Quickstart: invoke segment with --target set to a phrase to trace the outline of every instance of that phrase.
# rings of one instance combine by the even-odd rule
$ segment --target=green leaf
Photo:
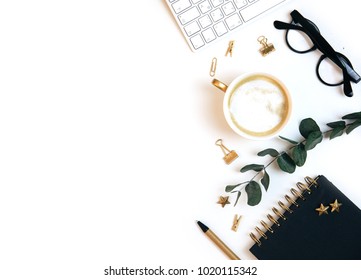
[[[281,139],[289,142],[292,144],[298,144],[298,142],[294,140],[292,140],[288,138],[281,136],[279,136]]]
[[[234,205],[235,206],[238,202],[239,199],[241,195],[241,191],[238,191],[237,197],[235,202]]]
[[[269,155],[273,157],[277,157],[279,154],[280,153],[276,150],[271,148],[267,149],[266,149],[262,151],[261,151],[256,155],[260,156],[264,156]]]
[[[305,149],[305,145],[301,143],[300,143],[293,149],[292,153],[293,159],[296,165],[300,167],[304,165],[305,162],[307,157],[307,153]]]
[[[357,119],[361,120],[361,112],[355,112],[357,113],[353,113],[343,116],[342,119]]]
[[[331,132],[330,136],[330,140],[331,140],[342,135],[344,130],[344,127],[335,127]]]
[[[237,184],[235,185],[227,185],[225,189],[226,192],[231,192],[237,187],[242,184]]]
[[[292,173],[295,171],[296,167],[296,165],[292,158],[286,153],[283,153],[279,158],[278,156],[277,162],[280,169],[288,173]]]
[[[245,190],[248,196],[247,204],[251,206],[254,206],[258,204],[261,200],[262,196],[262,192],[260,186],[257,182],[253,181],[250,181],[245,188]]]
[[[344,121],[338,121],[334,122],[328,123],[326,124],[331,128],[338,128],[340,127],[345,128],[346,124],[346,122]]]
[[[318,131],[313,131],[315,132],[312,132],[308,135],[305,146],[305,150],[307,151],[312,149],[318,144],[322,141],[323,137],[323,136],[322,132]]]
[[[337,122],[333,122],[326,124],[330,127],[333,128],[330,135],[330,140],[331,140],[337,137],[342,135],[344,130],[346,126],[346,122],[344,121],[335,121]]]
[[[243,173],[249,171],[249,170],[253,170],[258,172],[263,170],[264,169],[264,165],[256,164],[250,164],[245,166],[239,171]]]
[[[267,192],[270,183],[270,179],[269,174],[265,171],[264,170],[264,175],[262,179],[261,178],[261,183],[264,187]]]
[[[320,132],[320,129],[316,122],[311,118],[307,118],[303,120],[302,120],[299,127],[299,130],[302,136],[306,139],[307,139],[312,132]]]
[[[351,133],[354,129],[361,125],[361,120],[356,120],[356,121],[349,125],[349,127],[347,127],[346,132],[347,134]]]

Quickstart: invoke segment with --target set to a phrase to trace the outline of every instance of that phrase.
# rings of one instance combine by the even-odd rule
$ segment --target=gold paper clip
[[[240,224],[240,221],[242,217],[241,215],[238,217],[237,213],[234,217],[232,228],[233,231],[237,232],[239,224]]]
[[[275,51],[275,48],[273,44],[272,43],[268,44],[267,42],[267,38],[264,36],[259,36],[257,40],[262,46],[262,48],[258,51],[263,55],[261,56],[265,56],[274,51]]]
[[[227,51],[225,55],[226,57],[229,53],[231,57],[232,57],[234,45],[234,41],[232,40],[231,42],[230,40]]]
[[[223,158],[226,164],[230,164],[231,163],[237,158],[238,158],[238,154],[233,150],[231,151],[224,146],[222,142],[222,139],[218,139],[215,144],[219,146],[222,150],[225,156]]]
[[[210,71],[210,73],[209,73],[211,77],[214,77],[216,72],[217,64],[217,59],[215,56],[212,60]]]

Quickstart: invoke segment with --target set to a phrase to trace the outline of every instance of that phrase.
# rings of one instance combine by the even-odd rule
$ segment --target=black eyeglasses
[[[286,30],[286,43],[291,50],[298,53],[305,53],[313,51],[317,49],[322,52],[322,54],[316,66],[316,74],[319,80],[324,84],[330,86],[338,86],[343,84],[343,91],[345,95],[349,97],[353,96],[352,88],[350,82],[358,83],[361,79],[361,78],[355,71],[349,59],[341,53],[335,51],[331,46],[324,38],[315,24],[311,21],[305,18],[296,10],[291,12],[292,21],[290,24],[279,21],[275,21],[274,24],[275,28],[279,29]],[[327,82],[320,76],[320,64],[327,58],[329,59],[342,70],[343,79],[341,82],[333,83]],[[304,50],[298,50],[291,45],[288,38],[289,30],[293,30],[300,31],[307,35],[313,45],[309,48]]]

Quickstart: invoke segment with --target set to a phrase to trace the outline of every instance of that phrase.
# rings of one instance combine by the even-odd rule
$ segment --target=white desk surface
[[[163,0],[117,1],[39,1],[8,1],[0,5],[0,132],[0,194],[2,272],[10,279],[23,279],[21,275],[34,279],[48,279],[51,272],[54,279],[99,279],[107,265],[120,266],[126,264],[172,264],[222,261],[227,258],[197,227],[196,220],[203,221],[243,259],[254,260],[248,249],[253,244],[248,235],[285,193],[305,176],[325,175],[361,208],[360,169],[359,165],[361,130],[333,140],[325,140],[308,154],[307,163],[293,174],[282,173],[275,167],[270,168],[271,185],[258,207],[247,206],[244,195],[237,206],[220,207],[217,201],[226,186],[248,179],[238,171],[244,164],[267,161],[256,156],[257,151],[271,147],[283,149],[288,144],[275,138],[267,141],[249,141],[238,136],[227,127],[222,111],[222,93],[211,85],[209,70],[212,57],[218,57],[217,77],[227,83],[240,74],[251,71],[265,71],[277,76],[289,87],[293,100],[293,115],[282,135],[299,139],[298,124],[303,118],[313,117],[325,131],[327,122],[339,120],[345,114],[361,110],[361,84],[353,84],[354,97],[346,98],[339,87],[326,87],[317,80],[315,72],[319,51],[302,55],[290,52],[284,41],[284,32],[273,28],[273,20],[290,21],[289,14],[294,8],[316,23],[327,40],[351,60],[355,69],[361,74],[361,54],[359,48],[360,14],[353,1],[327,1],[293,0],[215,45],[198,53],[191,52]],[[221,150],[214,143],[221,137],[226,146],[237,151],[241,157],[229,166],[223,163]],[[276,46],[276,51],[265,58],[260,55],[257,39],[262,34]],[[243,216],[238,232],[230,230],[235,213]],[[233,58],[224,56],[230,39],[236,41]]]

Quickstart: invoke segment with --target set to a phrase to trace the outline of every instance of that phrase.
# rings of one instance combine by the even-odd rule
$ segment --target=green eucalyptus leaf
[[[354,129],[361,125],[361,120],[357,120],[351,124],[347,127],[346,132],[347,134],[351,133]]]
[[[241,191],[238,191],[236,200],[234,204],[234,206],[236,206],[241,195]]]
[[[261,200],[262,196],[262,192],[259,184],[255,181],[250,181],[245,188],[245,190],[248,196],[247,204],[251,206],[254,206],[258,204]]]
[[[253,170],[258,172],[263,170],[264,169],[264,165],[256,164],[250,164],[245,166],[239,171],[243,173],[249,171],[249,170]]]
[[[305,146],[305,150],[307,151],[312,149],[318,144],[322,141],[323,137],[323,136],[322,132],[318,131],[313,131],[315,132],[312,132],[308,135]]]
[[[301,121],[299,128],[299,130],[302,136],[306,139],[307,139],[312,132],[320,132],[320,129],[316,122],[311,118],[306,118]]]
[[[262,179],[261,178],[261,183],[264,187],[267,192],[270,182],[270,178],[269,174],[265,171],[264,170],[264,175]]]
[[[361,120],[361,112],[355,112],[357,113],[353,113],[343,116],[342,119],[357,119]]]
[[[330,140],[331,140],[342,135],[344,130],[346,126],[346,122],[344,121],[335,121],[337,122],[328,123],[327,125],[332,128],[333,128],[330,135]]]
[[[278,156],[277,162],[280,169],[288,173],[292,173],[295,171],[296,167],[296,165],[292,158],[286,153],[283,153],[279,158]]]
[[[242,184],[237,184],[235,185],[227,185],[225,189],[226,192],[231,192],[237,187]]]
[[[261,151],[256,155],[260,156],[264,156],[269,155],[273,157],[277,157],[279,154],[280,153],[276,150],[272,148],[268,148],[270,149],[266,149],[262,151]]]
[[[305,145],[301,143],[300,143],[293,149],[292,153],[293,159],[296,165],[300,167],[303,166],[306,160],[307,156],[307,152],[305,149]]]
[[[344,130],[344,127],[338,126],[340,127],[335,127],[331,132],[330,136],[330,140],[331,140],[342,135]]]
[[[292,140],[288,138],[281,136],[279,136],[281,139],[289,142],[292,144],[296,144],[294,145],[298,144],[298,142],[294,140]]]
[[[344,121],[337,121],[335,122],[327,123],[327,127],[328,126],[331,128],[341,128],[339,127],[345,128],[346,124],[346,122]]]

